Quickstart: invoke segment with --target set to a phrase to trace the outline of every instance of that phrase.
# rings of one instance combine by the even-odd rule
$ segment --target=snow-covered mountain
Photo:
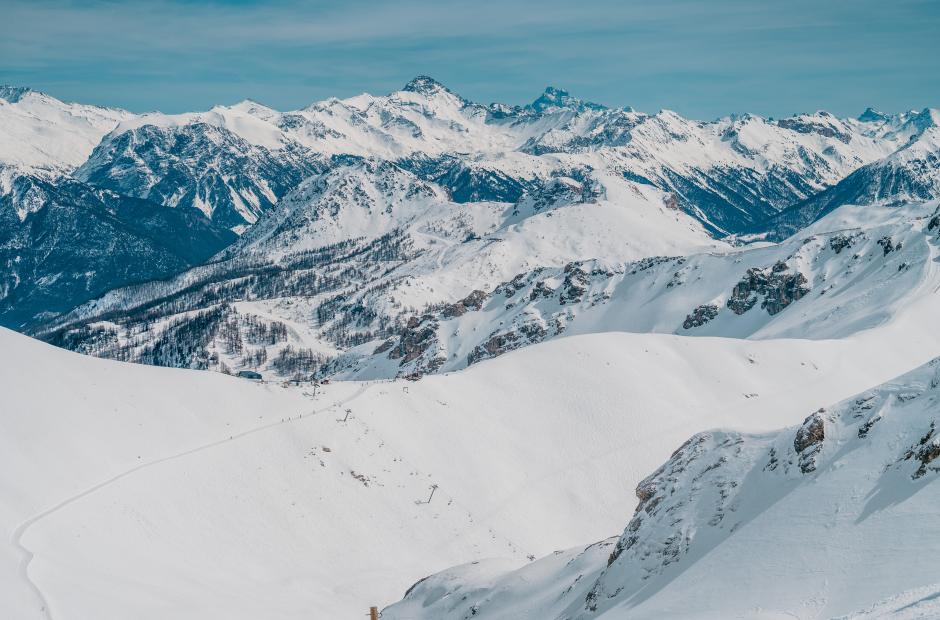
[[[285,113],[251,101],[187,114],[131,113],[66,103],[29,90],[5,88],[0,103],[0,131],[11,138],[0,145],[6,193],[20,174],[39,176],[48,184],[74,188],[76,183],[172,208],[200,210],[215,227],[246,235],[222,257],[225,268],[203,267],[174,281],[137,289],[138,300],[120,292],[122,308],[154,302],[154,289],[164,292],[213,274],[212,281],[245,275],[244,269],[282,272],[310,252],[335,258],[332,243],[395,254],[394,274],[379,274],[394,265],[359,256],[349,268],[373,274],[359,280],[390,294],[386,302],[361,302],[366,319],[356,318],[355,333],[321,318],[360,303],[348,277],[320,279],[316,292],[332,291],[334,299],[301,300],[280,320],[299,323],[304,331],[331,329],[339,335],[311,348],[330,357],[367,340],[366,330],[383,335],[402,312],[375,307],[398,304],[414,314],[436,304],[453,304],[475,290],[488,291],[524,271],[595,259],[617,264],[657,255],[682,255],[723,245],[706,238],[730,233],[769,234],[778,239],[846,202],[885,202],[935,198],[935,112],[885,115],[869,110],[857,119],[839,119],[823,111],[777,120],[742,114],[707,122],[689,120],[667,110],[652,114],[590,103],[551,86],[529,106],[483,105],[465,99],[429,77],[420,76],[390,95],[332,99]],[[54,293],[62,302],[37,311],[50,318],[104,290],[120,287],[139,278],[101,278],[103,286],[71,298],[68,287]],[[48,268],[8,270],[7,279],[50,287],[68,278],[51,263]],[[103,254],[120,241],[98,234],[78,253]],[[150,260],[134,268],[142,279],[163,278],[181,267],[147,270]],[[415,195],[382,196],[387,182],[415,189]],[[210,238],[199,253],[201,262],[221,247]],[[175,310],[208,310],[210,296],[204,308],[189,303]],[[250,301],[236,293],[214,301]],[[30,201],[29,212],[38,212],[42,199]],[[185,228],[168,236],[191,236]],[[388,169],[403,180],[390,182]],[[395,252],[375,249],[392,243]]]
[[[566,254],[559,242],[577,228],[565,212],[584,207],[596,213],[600,205],[563,204],[555,207],[537,228],[527,221],[487,232],[476,213],[476,227],[451,231],[439,225],[442,210],[468,206],[443,202],[440,192],[387,163],[385,196],[413,195],[425,191],[425,206],[414,211],[415,225],[403,231],[378,223],[402,204],[363,202],[356,213],[320,218],[304,207],[299,212],[303,222],[267,219],[225,252],[236,257],[193,271],[158,287],[148,285],[115,292],[78,309],[45,338],[75,350],[120,359],[178,366],[180,355],[161,360],[153,355],[184,334],[195,344],[194,368],[250,369],[288,378],[297,374],[370,379],[453,371],[531,344],[563,336],[614,331],[760,339],[789,338],[846,338],[865,331],[897,346],[896,325],[911,321],[911,308],[936,307],[940,226],[937,201],[897,207],[842,207],[784,243],[742,248],[715,247],[706,252],[669,256],[644,248],[638,254],[617,243],[636,223],[627,219],[622,231],[614,230],[603,256],[623,259],[579,259],[601,245],[605,231],[590,228],[592,243]],[[277,241],[281,234],[315,230],[323,249],[283,258],[278,263],[246,262],[246,257],[275,255],[273,248],[303,243],[296,238]],[[332,197],[316,201],[328,211],[338,195],[370,196],[348,177],[327,182]],[[344,231],[362,226],[349,218],[357,214],[368,219],[379,244],[359,241]],[[259,329],[272,335],[263,339],[254,335]]]
[[[532,177],[541,154],[565,154],[589,164],[599,156],[603,166],[675,194],[681,206],[718,233],[739,232],[758,226],[763,219],[838,182],[856,168],[889,155],[926,126],[915,114],[885,118],[871,111],[857,119],[838,119],[823,111],[775,121],[745,114],[709,122],[691,121],[669,111],[650,114],[581,101],[562,90],[549,88],[529,106],[483,105],[466,100],[430,78],[421,75],[401,90],[386,96],[362,95],[344,100],[332,99],[292,112],[280,112],[251,101],[198,113],[171,115],[153,113],[123,119],[81,173],[82,177],[139,197],[151,196],[169,205],[193,202],[206,211],[233,210],[249,223],[280,194],[279,186],[296,180],[290,175],[305,171],[301,161],[312,152],[324,156],[351,155],[409,162],[457,158],[489,161],[488,168],[517,185]],[[261,160],[241,178],[237,164],[247,158]],[[452,187],[453,193],[468,193],[465,178]],[[506,152],[532,155],[505,160]]]
[[[844,207],[783,244],[679,257],[654,257],[624,264],[598,260],[572,262],[560,268],[541,268],[521,273],[489,290],[476,290],[462,300],[416,316],[401,333],[382,342],[361,345],[335,361],[329,369],[340,376],[375,377],[409,375],[456,370],[516,348],[563,335],[616,331],[672,333],[693,336],[718,336],[757,339],[782,338],[841,338],[895,321],[915,302],[932,300],[940,281],[936,265],[940,242],[937,201],[897,208]]]
[[[168,207],[185,207],[198,209],[219,226],[242,232],[306,177],[324,168],[313,154],[295,145],[289,145],[274,151],[250,143],[225,127],[198,121],[179,127],[163,127],[149,123],[147,117],[134,119],[132,130],[122,124],[102,141],[88,159],[75,173],[76,177],[97,187],[108,189],[130,196],[147,199]]]
[[[718,429],[697,434],[680,446],[664,464],[635,487],[640,504],[620,537],[548,556],[518,569],[512,562],[491,561],[460,566],[419,581],[407,592],[403,601],[384,610],[383,618],[416,620],[423,618],[539,619],[636,618],[932,618],[940,614],[938,573],[930,568],[912,569],[910,557],[931,557],[940,538],[936,486],[940,468],[937,411],[940,400],[940,361],[935,360],[895,380],[810,414],[801,424],[777,432],[753,434]]]
[[[64,312],[85,300],[97,297],[115,287],[169,276],[201,263],[234,240],[235,234],[215,226],[200,212],[190,208],[166,209],[159,205],[98,189],[68,177],[49,179],[46,175],[17,172],[7,169],[0,172],[0,324],[24,329]]]
[[[757,232],[770,232],[768,238],[779,240],[793,234],[841,205],[899,204],[913,200],[927,200],[940,197],[940,110],[926,109],[921,112],[885,118],[884,124],[895,127],[891,134],[908,140],[899,149],[888,156],[859,168],[835,185],[773,216],[753,231]]]
[[[103,137],[122,121],[132,118],[133,114],[124,110],[72,103],[66,103],[40,92],[23,87],[0,86],[0,165],[53,172],[70,172],[83,163]]]
[[[384,618],[846,618],[935,616],[939,577],[913,565],[934,552],[936,503],[929,492],[940,463],[935,432],[940,330],[930,329],[940,308],[940,168],[936,111],[886,115],[869,109],[857,119],[839,119],[823,111],[776,120],[741,114],[708,122],[601,106],[551,86],[528,106],[473,103],[424,75],[389,95],[332,99],[284,113],[251,101],[188,114],[132,113],[70,104],[25,89],[0,89],[0,320],[62,347],[112,360],[84,358],[0,329],[0,520],[10,540],[0,547],[0,610],[14,618],[348,618],[407,594]],[[179,368],[241,372],[241,379]]]
[[[83,183],[71,175],[107,133],[135,116],[126,111],[64,102],[27,88],[0,87],[0,324],[23,329],[120,286],[169,276],[201,263],[237,238],[222,227],[215,226],[196,210],[189,208],[170,210],[153,203]]]
[[[415,314],[432,305],[448,304],[481,288],[487,290],[523,271],[604,255],[623,262],[652,255],[677,254],[728,247],[712,239],[694,219],[666,205],[664,194],[654,188],[588,169],[546,169],[535,194],[526,193],[514,204],[494,202],[457,203],[449,199],[446,191],[389,161],[358,160],[307,180],[215,261],[167,281],[118,290],[83,306],[45,328],[43,333],[55,342],[90,353],[124,359],[177,365],[177,354],[163,362],[153,354],[158,342],[180,342],[177,331],[186,330],[200,354],[188,356],[195,368],[278,368],[277,375],[294,376],[294,366],[280,357],[302,355],[304,376],[351,346],[374,341],[372,348],[403,328]],[[258,323],[278,333],[264,344],[247,335]],[[209,312],[216,320],[205,322]]]

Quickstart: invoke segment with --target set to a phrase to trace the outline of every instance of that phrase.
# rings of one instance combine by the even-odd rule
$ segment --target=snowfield
[[[935,479],[940,473],[940,329],[940,112],[933,109],[841,119],[822,111],[775,120],[742,113],[706,122],[591,104],[552,86],[528,106],[472,103],[424,75],[387,95],[331,99],[284,113],[252,101],[185,114],[141,114],[64,102],[26,88],[0,87],[0,322],[44,339],[46,343],[0,328],[0,602],[0,617],[18,620],[290,620],[357,618],[382,605],[384,620],[794,619],[940,618],[940,524]]]
[[[940,441],[936,429],[940,379],[940,358],[880,387],[867,390],[830,408],[820,408],[801,423],[778,432],[751,434],[716,429],[693,436],[636,488],[640,504],[621,537],[550,556],[518,569],[499,562],[464,565],[428,578],[411,589],[402,602],[383,611],[384,618],[582,619],[729,618],[768,619],[797,618],[935,618],[940,616],[940,575],[931,559],[939,549],[937,478],[940,473]]]
[[[0,515],[10,543],[3,547],[0,583],[5,607],[16,618],[296,618],[349,616],[397,599],[409,585],[431,572],[475,559],[507,556],[514,568],[538,556],[617,533],[635,506],[631,489],[692,433],[720,425],[762,431],[798,422],[822,403],[841,399],[924,361],[939,344],[927,333],[920,347],[883,351],[874,342],[786,340],[755,341],[616,333],[569,337],[523,349],[458,373],[427,377],[418,382],[333,383],[314,396],[308,388],[252,383],[215,374],[137,366],[80,356],[2,331],[0,466],[4,501]],[[439,486],[426,505],[432,484]]]

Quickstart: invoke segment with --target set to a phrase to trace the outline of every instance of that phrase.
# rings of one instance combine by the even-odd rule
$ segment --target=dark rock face
[[[709,232],[719,235],[744,232],[764,232],[765,228],[762,223],[795,203],[816,193],[812,180],[782,166],[774,165],[765,174],[760,174],[751,169],[733,166],[719,165],[689,172],[663,169],[664,178],[656,181],[656,186],[674,195],[680,208],[700,220]],[[814,162],[814,166],[825,167],[825,161]]]
[[[374,355],[378,355],[386,352],[390,350],[394,346],[395,342],[394,338],[390,338],[386,340],[375,349],[373,353]]]
[[[893,251],[902,249],[902,242],[895,244],[889,235],[877,240],[878,245],[882,247],[883,251],[883,255],[886,256]]]
[[[474,290],[465,298],[453,304],[446,305],[441,311],[442,318],[453,318],[461,316],[465,314],[469,311],[477,311],[481,309],[487,298],[487,294],[483,291],[479,290]]]
[[[920,440],[917,445],[913,446],[904,457],[907,460],[913,459],[921,464],[912,476],[913,479],[917,479],[923,476],[927,473],[929,465],[940,457],[940,444],[935,436],[935,423],[932,423],[928,431]],[[938,470],[936,466],[929,469]]]
[[[573,167],[552,171],[550,178],[536,179],[526,183],[525,192],[515,203],[514,213],[518,214],[521,209],[529,208],[537,212],[546,211],[561,205],[595,203],[604,193],[604,187],[592,176],[592,170],[588,167]]]
[[[198,210],[186,208],[169,209],[154,203],[99,190],[73,179],[64,178],[53,181],[29,175],[20,175],[13,180],[10,193],[0,196],[0,324],[17,329],[25,329],[44,319],[66,311],[109,290],[129,284],[168,277],[206,260],[236,239],[233,233],[214,225]]]
[[[799,465],[802,473],[810,473],[816,469],[816,455],[821,451],[825,435],[825,423],[822,416],[825,410],[821,409],[804,419],[803,424],[797,432],[793,442],[794,449],[799,455]]]
[[[930,231],[934,230],[936,228],[940,227],[940,213],[935,213],[931,218],[928,223],[927,230]]]
[[[539,342],[545,338],[548,332],[542,324],[534,321],[522,325],[516,330],[491,335],[487,341],[476,346],[467,357],[467,364],[471,365],[485,359],[493,358],[526,345]]]
[[[397,164],[422,179],[436,183],[447,190],[452,200],[459,203],[486,201],[515,203],[529,190],[534,187],[532,180],[513,177],[501,171],[472,165],[454,156],[443,156],[434,158],[423,156],[413,156],[397,160]]]
[[[587,109],[598,110],[606,110],[605,106],[590,102],[586,102],[572,96],[568,91],[551,86],[547,86],[545,90],[529,107],[537,113],[542,113],[549,110],[558,109],[569,109],[577,111],[582,111]]]
[[[761,306],[771,315],[775,315],[810,292],[806,277],[800,272],[789,273],[789,267],[784,262],[778,262],[773,267],[764,269],[754,268],[748,269],[745,276],[734,288],[726,306],[736,314],[740,315],[749,310],[757,303],[759,297],[764,297]]]
[[[495,357],[518,347],[519,333],[512,331],[501,334],[494,334],[485,342],[475,347],[468,357],[468,366],[484,359]]]
[[[503,295],[507,298],[511,298],[520,290],[526,287],[531,280],[539,276],[544,270],[540,268],[528,273],[522,273],[518,274],[511,280],[496,287],[494,294],[498,293]]]
[[[701,305],[695,308],[692,313],[688,315],[683,323],[683,328],[687,330],[696,327],[700,327],[716,317],[717,317],[719,310],[717,306],[709,304]]]
[[[406,84],[402,89],[404,92],[412,92],[427,95],[433,95],[442,92],[452,93],[445,86],[430,76],[424,75],[418,75]]]
[[[555,292],[545,281],[538,281],[533,287],[530,293],[529,298],[530,301],[534,301],[540,298],[547,298],[553,296]]]
[[[289,146],[276,151],[253,145],[226,129],[195,122],[188,126],[164,128],[146,125],[105,140],[97,147],[89,159],[76,173],[78,178],[95,186],[172,207],[199,208],[217,225],[228,228],[250,224],[305,178],[323,170],[323,163],[314,155],[299,147]]]
[[[782,119],[777,122],[778,126],[795,131],[800,133],[809,134],[813,133],[837,139],[844,143],[848,144],[851,140],[851,136],[831,126],[820,123],[808,121],[801,118],[793,118],[791,119]]]
[[[861,235],[860,232],[852,235],[847,235],[841,234],[835,235],[829,239],[829,246],[837,255],[843,250],[852,247]]]
[[[401,359],[401,366],[416,359],[426,352],[436,340],[438,321],[430,315],[419,317],[411,317],[397,344],[391,348],[388,355],[389,359]]]
[[[822,410],[807,417],[794,438],[794,448],[797,453],[801,453],[808,448],[817,444],[823,441],[825,437],[825,427],[824,422],[820,414]]]
[[[589,282],[588,273],[584,271],[582,265],[575,263],[570,263],[564,268],[565,278],[561,286],[560,303],[564,304],[580,302],[587,290]]]

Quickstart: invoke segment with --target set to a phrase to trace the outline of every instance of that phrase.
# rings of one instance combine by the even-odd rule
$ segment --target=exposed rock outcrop
[[[822,416],[825,410],[821,409],[806,418],[794,437],[793,447],[799,456],[799,468],[804,473],[809,473],[816,470],[816,456],[821,451],[825,435],[825,423]]]
[[[437,339],[436,331],[439,323],[433,316],[425,315],[421,317],[412,317],[400,337],[398,343],[391,347],[388,355],[389,359],[401,359],[400,365],[404,365],[416,359],[426,352]]]
[[[489,339],[475,347],[468,356],[467,363],[471,365],[482,360],[492,358],[526,345],[539,342],[545,338],[548,332],[544,325],[537,321],[531,321],[521,325],[515,330],[492,334]]]
[[[912,479],[917,479],[925,475],[928,470],[928,466],[940,457],[940,435],[936,435],[935,430],[935,423],[931,423],[929,430],[920,440],[917,445],[913,446],[904,457],[907,460],[913,459],[920,462],[920,466],[912,475]],[[940,467],[935,466],[930,469],[938,470]]]
[[[700,327],[718,316],[719,309],[716,305],[710,304],[705,304],[697,307],[688,315],[683,323],[683,328],[687,330],[696,327]]]
[[[469,311],[477,311],[481,309],[487,298],[487,294],[483,291],[479,290],[474,290],[468,296],[461,300],[452,304],[446,305],[441,311],[442,318],[453,318],[461,316],[465,314]]]
[[[748,269],[745,276],[734,288],[726,306],[739,316],[751,309],[762,296],[761,307],[771,315],[775,315],[794,302],[805,296],[810,290],[806,277],[798,271],[790,273],[788,264],[781,261],[768,268],[754,268]]]

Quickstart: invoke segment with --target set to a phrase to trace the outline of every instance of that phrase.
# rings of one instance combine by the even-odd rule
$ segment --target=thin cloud
[[[778,115],[787,110],[826,107],[845,114],[870,103],[890,109],[937,102],[939,94],[936,33],[940,18],[936,4],[913,1],[886,4],[869,0],[822,3],[797,0],[786,3],[723,0],[707,3],[676,0],[661,2],[580,2],[546,0],[538,5],[510,0],[495,2],[275,2],[235,1],[79,2],[7,0],[0,30],[0,80],[27,83],[61,96],[140,109],[160,107],[172,112],[253,97],[282,108],[298,107],[321,97],[393,90],[416,73],[430,73],[467,96],[483,100],[528,101],[548,82],[580,89],[577,94],[611,104],[650,109],[668,107],[693,116],[711,117],[744,106],[754,112]],[[822,75],[828,80],[809,102],[799,80]],[[862,66],[873,82],[867,86],[849,75]]]

